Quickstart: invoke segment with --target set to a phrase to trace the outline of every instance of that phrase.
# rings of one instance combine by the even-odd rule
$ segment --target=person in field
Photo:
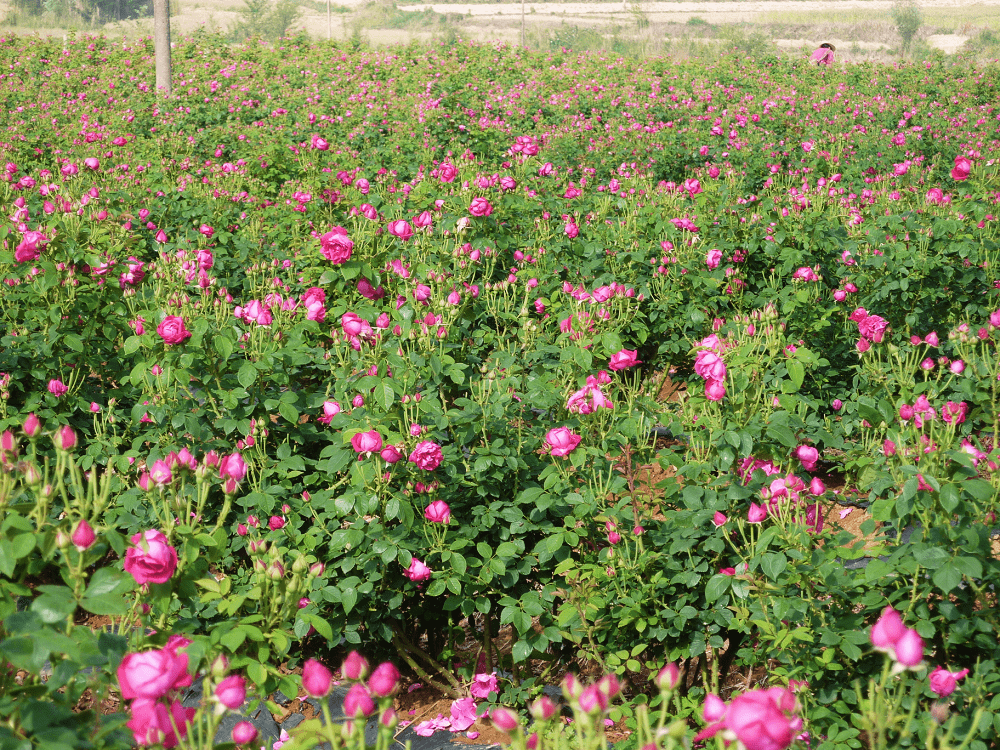
[[[810,55],[810,60],[816,64],[829,66],[833,64],[834,60],[835,45],[828,43],[823,43]]]

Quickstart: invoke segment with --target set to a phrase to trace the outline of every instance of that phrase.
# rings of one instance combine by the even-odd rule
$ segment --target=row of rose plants
[[[117,689],[124,700],[149,700],[114,682],[123,656],[153,646],[173,665],[183,638],[189,677],[243,670],[258,695],[297,690],[282,668],[346,644],[391,657],[425,682],[463,700],[477,670],[451,666],[470,626],[481,640],[487,675],[502,667],[494,701],[532,697],[564,662],[580,655],[631,679],[676,662],[679,716],[691,715],[735,671],[765,667],[775,685],[810,684],[796,699],[812,736],[828,747],[859,747],[865,692],[842,675],[878,680],[882,662],[865,652],[866,630],[891,603],[950,674],[971,670],[954,696],[956,736],[987,743],[998,728],[969,706],[998,707],[992,545],[997,493],[998,313],[994,83],[990,72],[944,61],[819,71],[797,62],[721,60],[710,68],[669,60],[632,61],[458,45],[408,52],[346,52],[325,46],[227,48],[204,35],[177,44],[175,98],[155,99],[151,41],[0,39],[5,112],[0,235],[0,427],[3,431],[3,645],[9,690],[61,708],[44,723],[20,700],[0,708],[14,737],[91,723],[90,742],[116,742],[115,725],[71,709]],[[845,499],[870,506],[865,542],[830,525],[830,506]],[[171,710],[132,703],[132,722],[181,720]],[[117,633],[73,624],[82,612],[116,619]],[[636,468],[656,460],[669,476],[650,488]],[[907,700],[922,734],[941,715]],[[682,386],[678,402],[656,400],[666,379]],[[501,655],[492,640],[509,625],[513,648]],[[542,658],[551,668],[537,676],[524,665]]]

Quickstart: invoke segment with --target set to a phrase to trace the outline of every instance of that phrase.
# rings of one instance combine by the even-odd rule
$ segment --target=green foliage
[[[918,5],[912,1],[906,2],[898,2],[891,8],[891,14],[902,43],[904,52],[909,50],[913,39],[923,22],[923,15]]]

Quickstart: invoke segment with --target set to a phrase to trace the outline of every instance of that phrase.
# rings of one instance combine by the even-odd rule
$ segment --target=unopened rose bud
[[[229,668],[229,664],[228,660],[225,656],[220,654],[213,662],[211,666],[211,673],[213,678],[218,681],[225,677]]]

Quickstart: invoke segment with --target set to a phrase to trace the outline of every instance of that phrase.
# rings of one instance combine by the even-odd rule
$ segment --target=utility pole
[[[169,97],[172,92],[171,69],[170,28],[169,17],[169,0],[153,0],[154,20],[154,39],[156,82],[157,93],[162,96]]]
[[[522,48],[526,48],[525,39],[525,0],[521,0],[521,44]]]

